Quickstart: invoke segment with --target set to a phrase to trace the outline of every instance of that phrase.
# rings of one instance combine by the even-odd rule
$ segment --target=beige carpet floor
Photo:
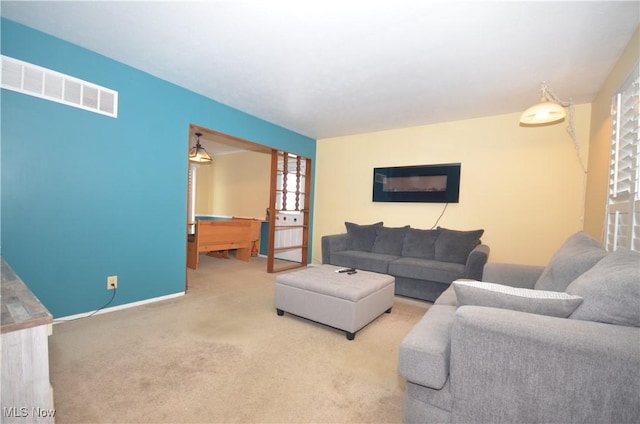
[[[404,381],[398,372],[398,348],[402,339],[427,310],[429,303],[397,297],[391,314],[384,314],[357,333],[355,340],[347,341],[344,332],[291,315],[277,316],[274,307],[274,287],[276,274],[267,274],[265,258],[252,258],[251,263],[202,256],[199,271],[188,270],[189,290],[185,296],[55,325],[50,341],[50,374],[54,392],[57,423],[389,423],[402,421]]]

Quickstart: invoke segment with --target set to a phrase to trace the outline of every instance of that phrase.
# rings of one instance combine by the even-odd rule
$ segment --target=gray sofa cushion
[[[347,231],[347,250],[353,250],[371,252],[377,233],[377,228],[382,226],[384,222],[380,222],[369,225],[360,225],[349,222],[345,222],[345,226]]]
[[[435,257],[435,245],[439,234],[439,230],[425,230],[409,228],[406,232],[402,249],[401,256],[406,257],[413,257],[433,260]]]
[[[470,280],[457,280],[452,283],[456,294],[457,306],[471,305],[491,307],[563,318],[569,317],[583,301],[582,297],[559,292],[516,288],[504,285]]]
[[[640,253],[621,248],[619,248],[614,252],[608,255],[589,270],[573,281],[567,288],[567,293],[584,297],[584,302],[569,318],[589,321],[593,321],[626,326],[640,327]]]
[[[469,231],[459,231],[438,227],[439,233],[435,247],[435,260],[440,261],[451,262],[465,264],[470,253],[475,247],[481,243],[479,238],[484,234],[484,229]]]
[[[449,283],[457,279],[462,278],[464,274],[465,266],[461,264],[424,259],[407,257],[394,259],[390,264],[388,270],[390,274],[399,277],[405,277],[420,280],[437,281],[435,282]]]
[[[564,292],[572,281],[595,265],[599,261],[604,258],[607,253],[600,243],[584,232],[580,231],[571,236],[552,257],[549,263],[536,283],[534,288],[538,290],[543,290]]]
[[[385,254],[397,256],[401,255],[406,232],[409,226],[394,228],[380,226],[376,228],[376,237],[371,251],[375,253]]]
[[[637,423],[640,410],[640,345],[638,341],[640,329],[524,313],[503,309],[465,306],[458,308],[451,334],[451,363],[450,368],[451,390],[455,401],[450,423],[532,423],[588,423],[592,424]]]
[[[384,273],[388,273],[388,266],[390,262],[398,258],[397,256],[352,250],[344,250],[346,251],[333,252],[331,255],[331,264],[339,266],[348,267],[375,272]]]

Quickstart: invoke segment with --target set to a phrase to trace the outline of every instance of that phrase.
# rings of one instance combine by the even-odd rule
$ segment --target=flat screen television
[[[373,175],[373,202],[420,202],[443,203],[459,203],[459,192],[461,164],[457,163],[446,164],[388,167],[374,168]]]

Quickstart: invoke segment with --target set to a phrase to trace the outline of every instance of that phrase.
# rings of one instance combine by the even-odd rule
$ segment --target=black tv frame
[[[387,167],[373,168],[373,202],[414,202],[437,203],[459,203],[460,176],[461,172],[461,163]],[[437,177],[432,179],[408,178],[410,177]],[[389,187],[394,178],[396,182],[395,187]],[[425,185],[416,187],[416,183]],[[403,187],[411,185],[412,187]]]

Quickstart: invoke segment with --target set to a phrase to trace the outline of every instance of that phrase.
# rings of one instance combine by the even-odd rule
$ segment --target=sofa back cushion
[[[377,235],[377,228],[383,226],[383,222],[379,222],[371,225],[360,225],[349,222],[345,222],[347,233],[346,249],[351,250],[371,252],[374,243]]]
[[[640,253],[621,248],[619,248],[614,252],[608,255],[591,268],[576,279],[567,288],[567,292],[584,298],[583,303],[568,318],[575,319],[600,322],[625,326],[640,327]]]
[[[435,246],[435,260],[439,261],[465,264],[469,255],[474,248],[481,243],[479,238],[484,234],[484,229],[469,231],[459,231],[438,227],[439,233]]]
[[[583,301],[582,297],[565,293],[519,288],[499,284],[469,280],[457,280],[452,283],[455,290],[457,302],[457,306],[471,305],[513,310],[517,311],[563,318],[569,317]]]
[[[374,253],[387,254],[389,255],[400,256],[402,251],[405,234],[409,227],[408,225],[400,228],[393,228],[380,226],[376,228],[376,237],[371,251]]]
[[[401,253],[401,256],[406,257],[411,257],[431,260],[435,259],[435,245],[439,234],[439,230],[427,230],[408,228],[406,231]]]
[[[580,231],[571,236],[552,257],[549,263],[536,283],[534,287],[537,290],[543,290],[564,292],[572,281],[595,265],[599,261],[604,258],[607,253],[600,243],[584,232]]]

